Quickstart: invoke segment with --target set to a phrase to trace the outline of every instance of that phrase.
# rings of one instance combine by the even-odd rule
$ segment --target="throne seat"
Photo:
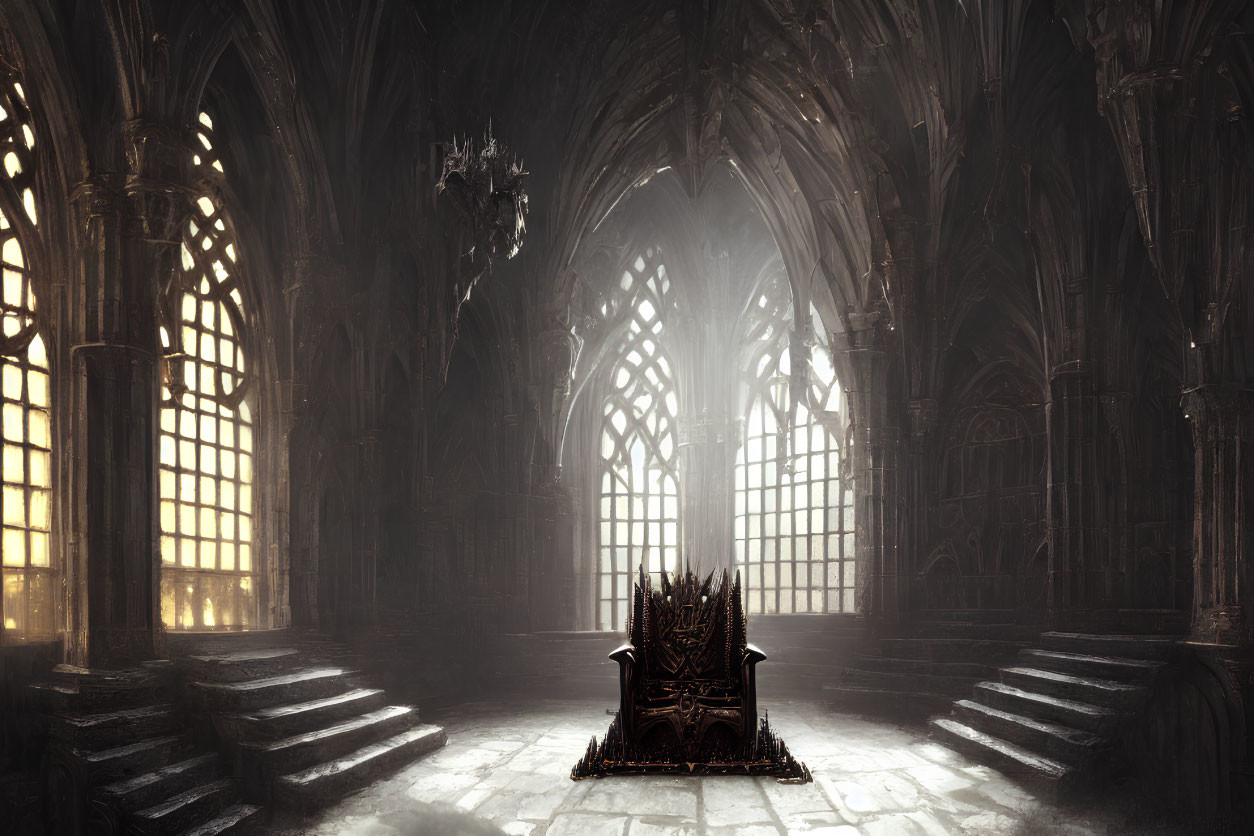
[[[653,589],[650,577],[641,568],[628,627],[630,641],[610,654],[620,668],[620,707],[602,743],[594,738],[585,756],[572,771],[572,778],[643,772],[738,773],[769,775],[800,781],[811,780],[807,769],[791,757],[785,746],[757,716],[755,677],[756,665],[767,656],[746,641],[739,573],[731,584],[725,570],[716,585],[712,572],[703,581],[689,571],[672,579],[663,571],[658,591]]]

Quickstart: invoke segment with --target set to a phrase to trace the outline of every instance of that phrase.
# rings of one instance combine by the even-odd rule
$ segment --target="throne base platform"
[[[714,758],[701,761],[687,761],[678,753],[642,752],[623,739],[621,716],[617,712],[603,740],[592,739],[584,756],[571,770],[572,780],[615,775],[646,774],[740,775],[775,777],[782,783],[809,783],[813,779],[806,765],[793,757],[782,740],[770,728],[767,716],[763,717],[754,743],[737,751],[716,754]]]

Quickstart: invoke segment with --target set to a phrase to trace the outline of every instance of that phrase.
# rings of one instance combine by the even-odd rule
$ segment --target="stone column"
[[[127,578],[120,574],[118,589],[106,589],[111,582],[102,555],[107,549],[110,537],[106,520],[114,509],[105,510],[91,488],[109,483],[108,462],[94,459],[92,450],[108,439],[105,426],[113,411],[94,406],[97,399],[88,389],[96,380],[94,357],[109,358],[110,352],[104,337],[116,338],[121,325],[115,284],[122,269],[122,227],[127,215],[123,176],[112,173],[98,173],[79,185],[74,194],[74,206],[82,231],[81,283],[73,300],[74,316],[72,321],[70,430],[74,454],[69,473],[69,571],[71,599],[67,658],[73,664],[86,665],[92,662],[93,638],[100,654],[107,658],[109,643],[128,643]],[[151,622],[135,615],[133,643],[142,646],[140,658],[152,652]],[[134,587],[137,596],[150,605],[153,596],[146,580],[147,566],[136,567],[144,588]],[[138,554],[145,558],[150,550],[145,546]],[[111,557],[119,560],[124,557],[114,550]],[[106,635],[114,630],[119,634],[116,638]]]
[[[906,600],[898,547],[897,514],[897,467],[899,427],[889,421],[886,379],[886,356],[881,314],[851,314],[845,359],[854,376],[848,388],[854,416],[855,517],[858,578],[857,601],[860,612],[882,623],[893,624],[901,619]]]
[[[1049,400],[1046,405],[1047,457],[1048,478],[1047,507],[1049,561],[1047,599],[1048,618],[1053,622],[1063,621],[1072,610],[1091,607],[1095,593],[1100,591],[1102,564],[1095,529],[1093,493],[1098,490],[1093,427],[1096,403],[1091,371],[1086,363],[1075,361],[1054,368],[1050,375]]]
[[[358,467],[361,485],[371,487],[358,493],[357,512],[359,523],[359,535],[354,544],[355,555],[352,586],[351,619],[354,624],[373,624],[377,622],[376,578],[379,531],[379,515],[382,497],[378,490],[381,483],[381,456],[388,452],[380,450],[378,429],[364,431],[358,442]],[[359,397],[374,398],[374,393],[369,393],[363,388]]]
[[[907,519],[902,521],[902,534],[901,553],[916,565],[903,569],[912,576],[923,570],[929,544],[929,527],[932,522],[928,513],[931,505],[933,471],[928,464],[934,459],[933,434],[939,411],[938,401],[931,398],[910,399],[907,405],[910,432],[908,454],[902,455],[902,465],[906,472],[901,475],[903,493],[906,497]],[[903,579],[903,588],[909,591],[909,579]],[[912,609],[917,609],[920,605],[916,603]]]
[[[678,431],[678,452],[684,487],[682,491],[681,526],[682,553],[688,566],[703,573],[725,568],[734,573],[734,544],[732,540],[732,518],[734,503],[732,487],[732,473],[738,436],[738,423],[733,419],[703,410],[695,414],[680,415]]]
[[[318,588],[313,543],[316,538],[316,492],[311,482],[303,449],[293,454],[292,443],[309,443],[308,384],[299,358],[310,349],[312,340],[302,340],[309,320],[309,310],[312,306],[309,275],[311,269],[309,255],[298,255],[290,260],[283,274],[283,293],[288,324],[286,354],[289,359],[288,379],[279,381],[286,430],[279,459],[282,476],[286,481],[288,517],[287,596],[289,624],[311,626],[318,624]]]
[[[1192,633],[1198,642],[1235,645],[1247,651],[1254,649],[1254,573],[1250,565],[1254,558],[1254,540],[1249,533],[1254,521],[1254,388],[1230,387],[1211,384],[1185,391],[1181,403],[1191,427],[1194,443],[1194,591]]]
[[[139,119],[123,125],[129,172],[124,180],[104,173],[88,180],[79,188],[79,211],[84,228],[82,316],[71,349],[75,463],[72,469],[72,560],[86,565],[88,663],[108,668],[151,658],[160,650],[159,611],[160,558],[154,520],[158,391],[157,298],[178,266],[181,227],[189,205],[189,191],[181,186],[187,151],[176,130]]]

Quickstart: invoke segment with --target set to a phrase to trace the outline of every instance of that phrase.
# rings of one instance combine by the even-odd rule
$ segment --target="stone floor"
[[[809,785],[784,785],[772,779],[741,777],[625,776],[572,782],[568,774],[593,734],[603,734],[610,720],[603,705],[548,700],[526,706],[476,705],[445,719],[448,747],[305,821],[276,822],[275,831],[282,834],[349,834],[353,836],[658,836],[665,834],[811,834],[815,836],[1063,833],[1079,835],[1099,832],[1095,826],[1045,803],[995,772],[930,741],[919,731],[830,711],[821,705],[803,702],[776,702],[770,719],[796,756],[807,763],[816,779]]]

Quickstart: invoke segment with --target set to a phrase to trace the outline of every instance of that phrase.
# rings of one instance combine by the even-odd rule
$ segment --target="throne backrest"
[[[713,571],[702,580],[691,571],[661,574],[660,588],[654,590],[650,577],[641,570],[635,589],[629,632],[631,642],[642,662],[643,678],[649,681],[702,680],[738,681],[746,644],[739,575],[732,584],[725,569],[716,583]]]

